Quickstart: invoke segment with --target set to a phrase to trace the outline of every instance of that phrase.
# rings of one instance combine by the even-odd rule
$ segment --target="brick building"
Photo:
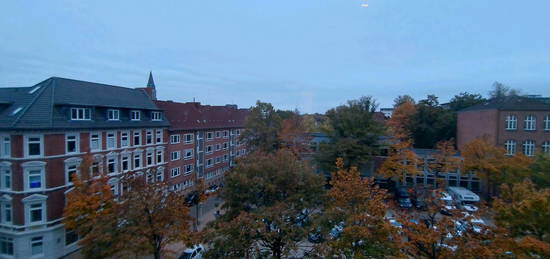
[[[235,158],[242,156],[246,153],[246,148],[238,140],[244,126],[245,119],[248,109],[238,109],[235,105],[217,106],[202,105],[196,102],[184,103],[169,101],[156,101],[157,106],[164,110],[167,118],[171,125],[168,131],[169,142],[167,147],[169,178],[169,182],[176,190],[190,190],[198,178],[204,178],[208,186],[221,183],[224,173],[234,164]]]
[[[529,96],[525,97],[510,97],[502,99],[489,101],[485,103],[473,106],[463,110],[458,113],[457,129],[457,144],[459,149],[463,149],[464,145],[476,138],[481,137],[485,137],[489,140],[491,144],[505,148],[508,155],[513,155],[518,153],[522,153],[528,156],[533,156],[540,152],[550,153],[550,98],[543,98],[539,96]]]
[[[115,195],[124,191],[118,180],[125,174],[132,173],[144,176],[147,181],[165,181],[172,185],[173,189],[182,190],[193,185],[197,177],[204,177],[209,185],[220,182],[225,171],[231,166],[235,158],[245,153],[246,149],[236,140],[242,129],[247,111],[233,106],[206,106],[195,103],[180,103],[156,101],[156,89],[151,73],[146,87],[135,89],[54,77],[50,78],[31,87],[0,88],[0,258],[57,258],[68,254],[78,249],[77,236],[63,227],[62,216],[67,194],[72,190],[71,176],[78,173],[84,156],[90,156],[93,162],[89,170],[93,173],[105,172],[110,177],[109,182]]]

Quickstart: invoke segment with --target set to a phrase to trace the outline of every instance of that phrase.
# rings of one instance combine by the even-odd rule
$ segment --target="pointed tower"
[[[145,89],[147,93],[150,97],[152,100],[156,100],[156,89],[155,84],[153,78],[152,72],[151,70],[149,76],[147,86]]]

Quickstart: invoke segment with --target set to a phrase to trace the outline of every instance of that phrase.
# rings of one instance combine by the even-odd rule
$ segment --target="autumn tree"
[[[296,111],[281,122],[281,126],[278,132],[278,137],[281,147],[287,148],[291,150],[297,154],[304,152],[309,151],[309,138],[306,134],[307,129],[305,124],[304,117],[300,115],[298,111]]]
[[[412,149],[412,145],[410,140],[402,140],[396,139],[394,143],[392,143],[388,152],[388,156],[379,168],[377,172],[380,175],[387,178],[401,179],[404,183],[408,174],[413,175],[418,174],[422,172],[416,167],[419,165],[420,161],[417,156]]]
[[[550,220],[550,189],[537,189],[535,185],[529,180],[524,181],[513,185],[501,185],[501,195],[493,201],[493,205],[495,213],[495,220],[497,224],[510,230],[512,234],[516,239],[521,250],[528,255],[542,258],[546,258],[550,257]]]
[[[550,188],[550,154],[539,154],[529,168],[531,178],[532,182],[540,188]]]
[[[189,209],[185,203],[184,194],[179,191],[171,191],[168,184],[161,182],[147,183],[141,178],[137,178],[129,177],[125,182],[128,186],[128,190],[124,194],[120,196],[120,204],[118,213],[121,231],[124,233],[123,240],[131,245],[126,248],[138,254],[147,254],[152,253],[155,259],[160,258],[167,245],[177,242],[182,242],[190,243],[192,239],[192,233],[190,229],[192,219],[189,213]]]
[[[115,255],[120,256],[130,256],[130,254],[142,254],[152,253],[155,258],[160,258],[167,244],[179,241],[188,241],[190,237],[189,225],[191,221],[188,209],[184,203],[184,198],[181,193],[169,191],[168,186],[164,182],[146,183],[143,177],[135,175],[126,175],[120,180],[125,187],[121,195],[114,196],[108,183],[108,177],[100,171],[94,171],[98,176],[90,177],[91,159],[86,158],[81,164],[80,175],[73,174],[74,189],[67,196],[67,205],[64,211],[64,223],[67,228],[76,232],[81,238],[79,243],[82,247],[83,254],[88,258],[103,258]]]
[[[343,159],[339,158],[336,163],[337,172],[333,173],[331,183],[332,187],[328,193],[326,213],[331,223],[330,227],[339,222],[343,223],[343,231],[340,237],[328,241],[327,255],[335,255],[347,258],[362,258],[371,257],[379,258],[398,254],[398,248],[396,243],[391,239],[397,232],[388,223],[384,218],[388,207],[385,201],[388,195],[385,190],[378,187],[374,182],[374,178],[362,178],[357,168],[353,167],[349,169],[345,169],[344,163]]]
[[[456,172],[458,170],[462,168],[462,159],[458,155],[458,153],[454,146],[454,140],[450,140],[448,141],[441,141],[436,144],[436,151],[433,155],[433,161],[429,162],[428,167],[433,172],[437,179],[439,174],[442,173]]]
[[[375,100],[371,97],[361,97],[360,99],[348,101],[346,105],[342,105],[327,111],[326,115],[329,121],[329,127],[325,129],[325,133],[329,136],[331,142],[321,144],[317,160],[322,168],[329,172],[335,170],[334,162],[338,158],[344,158],[346,168],[354,166],[361,170],[371,161],[372,157],[380,152],[380,137],[384,132],[384,127],[381,122],[377,121],[374,116],[377,108]]]
[[[486,182],[486,193],[490,198],[494,193],[495,186],[497,181],[500,177],[499,175],[502,164],[506,159],[504,149],[494,146],[485,138],[477,138],[463,146],[462,155],[464,159],[464,170],[473,172],[475,173]]]
[[[413,126],[416,112],[416,107],[414,103],[409,101],[405,101],[400,105],[395,107],[394,111],[390,119],[387,124],[391,132],[389,133],[397,139],[402,140],[408,140],[412,137],[411,134],[412,134],[411,130]]]
[[[64,218],[63,222],[68,230],[74,231],[80,238],[79,243],[82,247],[82,254],[87,258],[103,258],[111,256],[118,252],[123,246],[121,237],[122,233],[119,231],[117,214],[119,203],[115,202],[114,196],[108,183],[108,177],[102,174],[95,178],[91,178],[90,171],[93,160],[90,156],[86,156],[79,167],[80,177],[76,174],[72,175],[73,189],[67,195],[67,205],[64,210]]]

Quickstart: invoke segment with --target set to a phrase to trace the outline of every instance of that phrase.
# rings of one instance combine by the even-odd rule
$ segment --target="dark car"
[[[199,193],[195,191],[196,192],[189,193],[185,198],[185,203],[190,207],[197,204],[199,200]]]
[[[324,241],[324,237],[323,236],[320,228],[317,228],[308,234],[308,241],[315,244],[320,243]]]
[[[421,197],[417,197],[412,200],[412,201],[416,209],[420,209],[421,210],[426,209],[427,205],[425,199]]]
[[[400,207],[402,208],[406,208],[407,209],[412,208],[412,206],[413,206],[411,201],[410,198],[399,198],[398,202]]]

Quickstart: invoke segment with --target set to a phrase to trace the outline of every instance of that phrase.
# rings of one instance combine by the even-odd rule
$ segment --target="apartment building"
[[[117,194],[122,191],[119,180],[124,174],[132,172],[145,175],[152,181],[165,181],[167,133],[169,123],[164,117],[163,111],[157,107],[151,98],[155,93],[154,84],[150,77],[150,85],[145,89],[135,89],[53,77],[30,87],[0,88],[0,257],[13,258],[59,258],[77,249],[77,234],[63,228],[62,215],[67,195],[72,189],[71,175],[79,173],[84,156],[92,157],[91,173],[105,172],[109,175],[113,192]]]
[[[167,181],[171,184],[173,189],[178,190],[190,191],[199,178],[203,178],[207,186],[222,183],[224,174],[234,165],[235,159],[246,154],[246,147],[238,140],[243,129],[248,109],[238,109],[236,105],[216,106],[202,105],[197,102],[180,103],[171,101],[156,101],[156,105],[163,110],[171,125],[168,131],[169,142],[167,146],[169,177]]]
[[[531,157],[541,152],[550,153],[550,98],[546,98],[539,96],[515,96],[496,100],[492,100],[485,103],[473,106],[458,112],[457,131],[457,144],[459,149],[463,149],[464,145],[476,138],[481,137],[485,137],[494,145],[503,147],[509,156],[521,153]]]

